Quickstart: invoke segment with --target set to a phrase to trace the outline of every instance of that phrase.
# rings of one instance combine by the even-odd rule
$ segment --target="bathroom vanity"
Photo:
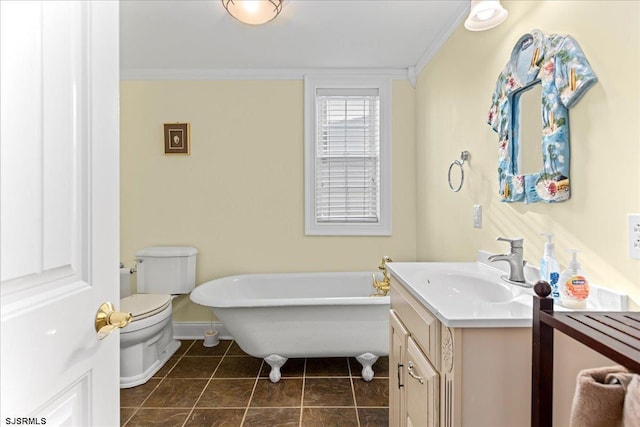
[[[404,288],[396,279],[392,277],[390,327],[390,418],[392,426],[438,426],[485,425],[510,427],[527,425],[529,421],[528,391],[530,387],[530,365],[531,343],[530,328],[464,328],[448,327]],[[521,394],[524,399],[513,399],[514,394]],[[498,402],[510,402],[504,407]]]
[[[479,263],[391,263],[390,320],[390,426],[495,427],[529,426],[530,420],[530,406],[532,343],[531,327],[533,290],[501,283],[502,272]],[[563,365],[571,357],[571,369],[563,369],[554,388],[554,399],[559,421],[568,419],[576,374],[580,369],[612,363],[569,339],[558,337],[556,345],[558,364]]]

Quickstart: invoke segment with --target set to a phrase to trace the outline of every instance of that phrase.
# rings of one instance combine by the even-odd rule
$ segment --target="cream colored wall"
[[[393,235],[389,237],[305,237],[304,232],[303,155],[303,81],[122,81],[121,86],[121,258],[128,266],[133,264],[136,250],[150,245],[189,245],[198,248],[197,283],[232,274],[309,271],[374,271],[384,254],[398,260],[414,260],[416,251],[415,109],[414,90],[407,81],[394,81],[393,86]],[[163,154],[163,123],[189,122],[191,127],[191,156],[167,156]],[[182,297],[174,306],[174,321],[209,321],[210,312]]]
[[[420,74],[416,90],[417,186],[417,204],[418,260],[473,260],[479,248],[499,253],[508,250],[505,244],[494,241],[497,236],[525,237],[525,258],[538,266],[543,249],[542,230],[555,233],[559,261],[564,267],[569,259],[565,248],[578,248],[582,265],[595,283],[629,293],[636,301],[640,301],[640,262],[627,256],[626,226],[627,214],[640,211],[640,1],[572,1],[502,1],[510,16],[504,24],[489,31],[474,33],[459,27]],[[498,74],[508,61],[512,48],[521,35],[536,28],[547,34],[556,33],[572,35],[580,44],[599,80],[570,112],[572,197],[568,202],[552,205],[546,204],[500,203],[497,193],[497,136],[486,123],[487,113]],[[447,170],[452,160],[459,158],[461,150],[470,150],[472,160],[466,165],[464,188],[458,193],[450,192],[447,183]],[[482,204],[484,217],[483,229],[472,228],[472,206]]]

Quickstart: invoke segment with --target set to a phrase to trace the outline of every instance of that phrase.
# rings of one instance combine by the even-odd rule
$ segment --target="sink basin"
[[[533,293],[531,289],[507,283],[501,278],[506,272],[481,262],[472,263],[462,262],[396,262],[388,264],[392,275],[396,279],[445,325],[451,327],[476,327],[531,326],[531,303]]]
[[[457,272],[435,272],[427,277],[427,285],[425,289],[435,297],[471,299],[475,301],[488,303],[497,302],[506,302],[511,300],[518,296],[519,292],[512,286],[502,282],[498,274],[496,278],[481,277]]]

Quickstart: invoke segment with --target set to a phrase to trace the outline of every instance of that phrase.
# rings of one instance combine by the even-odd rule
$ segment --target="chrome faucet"
[[[510,243],[510,253],[491,256],[487,259],[491,262],[500,261],[504,261],[508,262],[510,269],[508,277],[502,276],[503,280],[507,281],[507,282],[521,286],[527,286],[524,275],[524,266],[526,262],[523,258],[523,238],[513,239],[509,239],[498,236],[497,241],[504,241]]]
[[[392,262],[391,258],[384,256],[381,261],[379,268],[383,274],[383,280],[381,281],[376,280],[376,276],[374,272],[373,277],[373,285],[377,292],[369,296],[386,296],[390,289],[390,277],[386,267],[386,262]]]

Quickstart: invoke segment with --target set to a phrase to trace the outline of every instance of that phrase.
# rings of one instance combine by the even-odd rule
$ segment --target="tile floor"
[[[361,365],[353,358],[289,359],[282,369],[282,378],[278,384],[271,383],[268,378],[270,367],[261,360],[247,355],[233,341],[221,341],[217,347],[205,348],[201,340],[183,341],[180,349],[156,375],[145,384],[121,391],[121,425],[126,427],[147,426],[222,426],[265,427],[288,426],[319,427],[323,426],[356,427],[388,426],[388,357],[380,358],[374,366],[375,378],[370,382],[364,382],[360,376]]]

